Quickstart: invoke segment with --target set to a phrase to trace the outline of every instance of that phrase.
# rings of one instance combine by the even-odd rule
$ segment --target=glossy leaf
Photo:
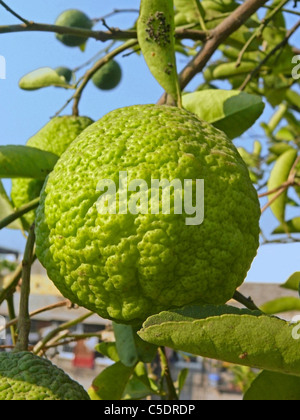
[[[223,131],[232,139],[240,136],[252,126],[262,113],[264,109],[264,104],[260,97],[243,92],[237,91],[215,90],[206,90],[189,94],[183,96],[183,104],[186,109],[196,114],[200,118],[212,124],[217,128]]]
[[[260,308],[264,313],[272,315],[273,314],[278,314],[293,311],[300,311],[300,299],[295,297],[283,297],[272,301],[268,302],[261,306],[261,308]]]
[[[203,74],[206,81],[209,82],[213,80],[224,79],[230,78],[234,76],[245,75],[252,71],[257,65],[256,63],[252,62],[244,62],[237,68],[235,62],[230,63],[222,63],[215,65],[210,66],[205,70]]]
[[[30,91],[52,86],[59,87],[69,88],[70,86],[66,81],[65,77],[59,75],[56,71],[48,67],[44,67],[46,68],[41,68],[29,73],[22,78],[19,82],[20,88],[24,90],[30,90]]]
[[[294,326],[278,318],[269,316],[256,312],[234,308],[229,306],[196,305],[172,311],[163,312],[147,319],[139,333],[142,339],[157,345],[170,347],[176,350],[236,364],[300,376],[300,361],[299,342],[293,339]]]
[[[0,220],[1,220],[12,214],[14,210],[13,206],[9,199],[1,181],[0,182]],[[13,229],[18,229],[22,230],[22,226],[21,222],[18,220],[9,225],[8,228]]]
[[[120,361],[116,346],[116,343],[110,342],[102,342],[95,347],[95,351],[96,351],[107,357],[113,361],[116,362]]]
[[[125,366],[130,367],[135,366],[138,361],[138,355],[137,350],[135,345],[134,334],[133,328],[129,325],[125,325],[114,323],[113,322],[113,326],[116,340],[116,345],[117,351],[121,361]]]
[[[138,40],[144,57],[151,72],[158,82],[172,98],[176,102],[180,100],[180,91],[175,54],[175,39],[173,34],[175,30],[174,19],[174,13],[173,0],[141,0],[140,16],[138,22]]]
[[[244,399],[246,401],[300,401],[300,379],[299,377],[272,372],[267,371],[263,371],[254,381],[249,389],[246,393]]]
[[[0,178],[26,178],[45,179],[49,173],[53,170],[58,158],[55,154],[26,146],[0,146]]]
[[[295,218],[277,227],[272,233],[273,234],[279,234],[296,233],[300,233],[300,217],[296,218]]]
[[[281,286],[281,287],[286,289],[295,291],[299,291],[300,285],[300,272],[296,272],[291,276],[290,276],[286,283]]]
[[[116,341],[116,349],[122,363],[127,366],[133,366],[139,361],[146,363],[151,363],[153,360],[157,352],[157,347],[145,342],[137,335],[136,330],[132,326],[113,323]]]
[[[272,171],[268,183],[268,191],[274,191],[278,188],[282,186],[288,181],[289,175],[297,157],[297,151],[294,149],[285,152],[278,158]],[[287,195],[287,188],[270,206],[272,211],[274,215],[281,223],[285,223],[285,218]],[[271,202],[278,193],[277,192],[269,195],[269,202]]]
[[[120,400],[122,397],[125,390],[127,384],[134,371],[134,367],[128,367],[124,366],[121,362],[118,362],[111,366],[110,366],[103,370],[93,382],[92,386],[89,391],[90,398],[93,400]]]

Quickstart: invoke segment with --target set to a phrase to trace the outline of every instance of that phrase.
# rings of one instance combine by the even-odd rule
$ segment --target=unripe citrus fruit
[[[73,74],[72,70],[66,67],[59,67],[54,70],[58,73],[57,74],[64,77],[67,83],[70,83],[72,79],[73,75]]]
[[[57,19],[55,23],[56,25],[61,26],[91,30],[93,26],[93,23],[89,17],[84,13],[78,10],[72,9],[63,12]],[[56,36],[58,40],[68,47],[77,47],[82,45],[86,42],[87,38],[78,36],[61,34],[57,34]]]
[[[116,61],[112,60],[106,64],[96,72],[92,79],[95,86],[102,90],[111,90],[117,87],[121,81],[122,75],[122,70],[120,66]]]
[[[74,381],[61,370],[53,365],[47,360],[36,356],[29,352],[11,353],[2,352],[0,355],[0,401],[11,400],[74,400],[89,400],[89,396],[86,392],[78,383]]]
[[[40,205],[37,211],[37,255],[58,289],[71,301],[94,311],[104,318],[109,318],[121,323],[140,323],[150,315],[160,311],[197,302],[216,304],[223,304],[232,297],[235,291],[243,282],[258,249],[260,209],[257,194],[250,180],[248,170],[234,145],[225,134],[187,111],[167,106],[142,105],[113,111],[85,130],[71,145],[58,162],[44,187]],[[133,192],[128,192],[128,199],[119,188],[121,172],[127,172],[128,181],[143,180],[150,186],[152,180],[181,180],[183,185],[186,180],[204,180],[205,186],[204,202],[205,216],[203,224],[187,225],[188,209],[177,215],[174,209],[174,190],[171,189],[171,214],[152,214],[152,209],[146,214],[124,214],[99,211],[99,200],[104,193],[100,184],[104,179],[115,183],[118,209],[126,210],[128,201],[134,197]],[[163,205],[161,196],[159,211]]]
[[[61,156],[62,154],[76,137],[93,122],[90,118],[82,117],[65,116],[54,118],[34,136],[28,140],[27,145],[33,147],[56,154],[56,155]],[[12,182],[12,186],[11,197],[15,208],[19,208],[38,197],[39,196],[44,183],[43,181],[34,179],[14,179]],[[23,226],[26,230],[33,224],[35,217],[35,210],[22,217]]]

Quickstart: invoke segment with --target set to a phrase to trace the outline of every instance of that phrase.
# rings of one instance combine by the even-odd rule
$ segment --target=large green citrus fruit
[[[258,249],[260,209],[256,191],[250,180],[248,170],[234,145],[225,134],[187,111],[176,108],[147,105],[119,109],[109,114],[85,130],[71,145],[58,162],[43,189],[41,203],[37,211],[37,256],[60,291],[73,302],[95,311],[101,316],[123,323],[139,323],[152,313],[197,302],[222,304],[232,297],[236,288],[242,284]],[[151,179],[184,180],[203,179],[205,184],[205,218],[202,224],[191,226],[186,224],[187,214],[161,214],[105,214],[99,210],[99,197],[104,194],[99,189],[99,180],[113,180],[118,188],[121,171],[128,173],[128,182],[135,180],[145,180],[149,186]],[[121,205],[128,201],[121,192]],[[170,201],[174,208],[174,190]],[[132,191],[127,197],[135,197]]]
[[[73,9],[67,10],[62,13],[57,19],[55,23],[56,25],[82,29],[86,29],[91,30],[93,26],[93,23],[89,17],[84,13],[78,10]],[[68,47],[77,47],[82,45],[86,42],[87,38],[78,36],[61,34],[57,34],[56,36],[58,40]]]
[[[119,85],[122,77],[122,70],[120,66],[115,60],[110,61],[96,72],[92,79],[95,86],[102,90],[111,90],[115,88]]]
[[[78,383],[74,381],[61,370],[53,365],[47,360],[36,356],[29,352],[11,353],[0,352],[0,401],[11,400],[81,400],[89,400],[89,396],[86,392]]]
[[[56,154],[56,155],[61,156],[62,154],[76,137],[93,122],[90,118],[82,117],[65,116],[54,118],[34,136],[28,140],[27,145],[33,147]],[[38,197],[43,186],[44,182],[40,180],[30,179],[14,179],[12,182],[11,198],[15,207],[19,208]],[[26,230],[31,226],[35,218],[35,211],[33,211],[22,217],[23,226]]]

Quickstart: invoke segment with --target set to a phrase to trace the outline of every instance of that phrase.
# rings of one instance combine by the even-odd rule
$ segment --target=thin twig
[[[78,87],[71,100],[74,99],[73,111],[73,115],[78,116],[79,114],[79,103],[83,92],[85,88],[89,82],[96,72],[111,60],[124,51],[137,45],[139,41],[135,40],[130,40],[109,53],[95,64],[90,70],[86,72],[81,84]]]
[[[1,5],[10,13],[15,17],[27,25],[31,23],[26,19],[24,18],[14,11],[7,5],[1,0],[0,1],[0,5]]]
[[[12,292],[8,297],[6,301],[7,301],[7,305],[9,317],[10,321],[11,320],[16,318],[16,316],[14,304],[14,295]],[[0,333],[2,329],[10,328],[11,336],[13,345],[15,346],[16,344],[16,340],[17,334],[15,324],[8,326],[7,324],[6,327],[0,328]]]
[[[137,39],[137,30],[121,30],[118,28],[113,28],[109,31],[98,31],[62,26],[39,23],[32,22],[28,22],[28,24],[14,25],[4,25],[0,26],[0,34],[24,32],[44,32],[68,35],[79,36],[85,38],[89,38],[104,42],[114,40],[122,41],[132,39]],[[208,35],[206,32],[198,30],[178,29],[175,33],[175,37],[178,39],[189,39],[197,41],[204,41]]]
[[[249,73],[245,80],[240,87],[239,90],[243,91],[254,77],[258,74],[261,69],[269,60],[269,59],[273,57],[276,52],[284,48],[288,43],[290,39],[298,29],[300,26],[300,19],[287,34],[284,39],[271,50],[266,56],[251,73]]]
[[[43,351],[44,347],[54,338],[60,333],[71,328],[76,325],[82,322],[90,317],[95,313],[92,312],[88,312],[87,314],[80,317],[72,321],[65,323],[61,325],[57,328],[52,331],[38,343],[37,344],[34,348],[34,354],[38,354]]]
[[[6,277],[5,278],[5,287],[0,293],[0,305],[6,300],[10,293],[13,293],[17,286],[22,276],[22,272],[23,268],[22,263],[20,263],[14,272]],[[33,258],[33,263],[36,259],[36,256],[34,253]]]
[[[137,9],[114,9],[114,10],[106,15],[99,18],[95,18],[91,20],[95,23],[97,23],[103,20],[103,19],[107,19],[117,14],[126,13],[139,13],[139,10]]]
[[[285,183],[280,186],[274,189],[264,193],[259,194],[258,196],[259,198],[263,198],[273,194],[284,188],[289,186],[289,184],[287,183]]]
[[[35,239],[35,226],[34,224],[30,227],[28,238],[25,249],[23,261],[22,281],[20,303],[19,315],[18,330],[18,338],[15,350],[18,351],[28,351],[29,337],[30,327],[31,323],[29,313],[29,304],[30,286],[31,270],[33,258]]]
[[[0,230],[8,226],[13,222],[29,212],[37,208],[39,204],[40,198],[37,198],[23,206],[15,211],[15,212],[8,216],[4,219],[0,221]]]
[[[282,10],[282,7],[290,1],[291,0],[283,0],[277,7],[273,9],[271,13],[264,19],[263,20],[260,26],[256,29],[252,35],[245,44],[239,54],[238,58],[236,62],[236,66],[237,68],[241,65],[243,57],[245,53],[255,39],[260,37],[267,26],[271,20],[275,17],[278,12]]]
[[[260,310],[254,302],[252,298],[251,297],[247,298],[242,294],[238,291],[236,291],[233,297],[236,301],[244,305],[244,306],[250,310],[255,311],[260,311]]]
[[[178,400],[179,398],[176,391],[171,375],[168,359],[166,355],[165,349],[164,347],[160,347],[159,346],[158,351],[160,357],[162,370],[162,378],[165,378],[166,380],[167,385],[168,389],[168,399],[171,400]]]
[[[70,305],[70,301],[69,300],[65,300],[60,302],[59,302],[39,309],[34,311],[29,314],[30,319],[42,313],[67,306]],[[17,324],[19,319],[16,317],[15,317],[9,321],[6,325],[5,327],[0,327],[0,332],[4,329],[8,328]]]
[[[262,215],[284,192],[286,192],[289,186],[288,182],[287,184],[284,184],[274,196],[261,210]]]

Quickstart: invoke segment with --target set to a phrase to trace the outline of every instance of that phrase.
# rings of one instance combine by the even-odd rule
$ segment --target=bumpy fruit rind
[[[256,254],[259,243],[259,229],[260,209],[257,194],[250,180],[248,170],[234,145],[225,134],[187,111],[176,108],[145,105],[116,110],[107,115],[84,131],[71,145],[57,164],[44,187],[40,205],[37,211],[37,256],[60,291],[73,302],[90,309],[102,316],[123,323],[142,323],[149,315],[165,310],[197,302],[215,304],[223,304],[232,297],[236,288],[242,284]],[[128,181],[145,180],[149,186],[151,179],[168,180],[205,179],[205,217],[202,225],[186,226],[187,214],[131,214],[99,214],[97,202],[102,193],[96,189],[100,180],[113,180],[118,187],[120,171],[127,171]],[[170,202],[174,204],[174,191]]]
[[[89,400],[89,396],[81,385],[74,381],[61,370],[53,365],[47,360],[36,356],[31,353],[26,352],[16,353],[10,353],[0,352],[0,401],[13,400]]]

